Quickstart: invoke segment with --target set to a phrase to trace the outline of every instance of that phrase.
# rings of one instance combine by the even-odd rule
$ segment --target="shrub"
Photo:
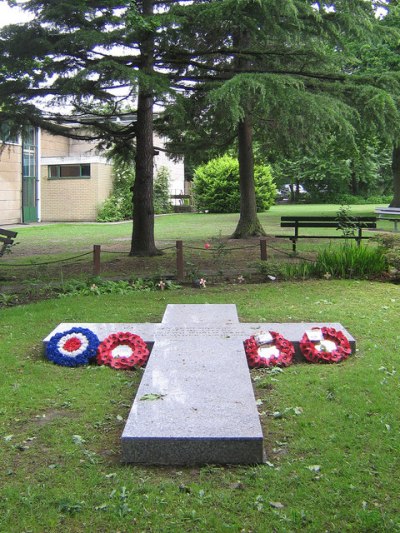
[[[134,181],[134,167],[130,164],[126,164],[117,162],[119,163],[114,163],[114,174],[113,189],[111,194],[99,208],[96,220],[100,222],[108,222],[132,219],[133,214],[132,199],[132,188]]]
[[[227,155],[224,155],[196,168],[194,175],[193,188],[195,202],[197,210],[202,211],[208,211],[212,213],[232,213],[240,211],[239,168],[239,164],[237,160]],[[263,165],[256,165],[254,171],[257,207],[258,212],[267,210],[274,204],[276,195],[276,187],[273,181],[270,167]]]
[[[375,236],[374,240],[378,243],[380,249],[385,256],[392,274],[398,276],[400,272],[400,235],[391,233],[383,233]]]
[[[172,206],[170,202],[169,188],[169,184],[170,174],[168,168],[163,165],[158,171],[155,178],[154,183],[154,198],[153,202],[155,214],[162,214],[167,213],[172,211]]]
[[[332,203],[337,204],[358,205],[381,204],[389,204],[394,196],[381,195],[383,196],[377,195],[367,197],[356,195],[349,194],[327,193],[323,193],[319,194],[315,194],[311,195],[307,201],[311,203]]]
[[[124,220],[132,217],[132,213],[128,217],[124,205],[124,200],[117,196],[118,195],[111,194],[104,202],[100,208],[99,208],[96,220],[99,222],[110,222]]]

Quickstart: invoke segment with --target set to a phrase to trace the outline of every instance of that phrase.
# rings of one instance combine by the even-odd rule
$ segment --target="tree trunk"
[[[238,224],[232,238],[247,238],[251,236],[255,236],[266,235],[258,219],[257,213],[254,177],[254,166],[252,140],[253,132],[250,116],[246,116],[238,125],[238,152],[239,164],[240,186],[240,216]]]
[[[393,185],[393,189],[394,195],[389,207],[400,207],[400,144],[393,147],[392,158],[392,165]]]
[[[153,95],[149,79],[144,78],[139,80],[138,96],[137,119],[136,154],[135,163],[135,180],[133,188],[133,228],[130,255],[151,256],[160,254],[155,245],[154,234],[153,180],[154,153],[153,140]],[[141,46],[141,54],[142,58],[141,69],[142,73],[150,77],[153,71],[153,60],[154,38],[151,32],[144,31]],[[143,16],[151,16],[153,12],[153,0],[143,0],[142,7]]]
[[[354,170],[352,168],[351,175],[351,194],[356,195],[358,195],[359,191],[359,185],[358,183],[356,174]]]

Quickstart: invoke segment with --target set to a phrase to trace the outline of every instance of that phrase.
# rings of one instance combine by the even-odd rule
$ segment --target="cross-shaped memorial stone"
[[[154,344],[121,438],[122,448],[122,460],[128,463],[170,465],[177,464],[253,464],[263,462],[263,436],[243,345],[243,341],[251,335],[270,330],[277,331],[294,343],[297,351],[300,338],[306,330],[316,326],[328,325],[344,332],[351,344],[354,352],[355,341],[340,324],[301,323],[271,324],[239,323],[235,304],[186,304],[182,305],[168,304],[161,324],[74,324],[68,323],[60,324],[43,342],[48,342],[52,335],[78,325],[89,328],[102,340],[112,332],[127,331],[139,335],[149,344]]]

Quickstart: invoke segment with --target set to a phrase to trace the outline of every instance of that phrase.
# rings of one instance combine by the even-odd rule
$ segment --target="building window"
[[[49,165],[48,170],[48,179],[86,179],[90,178],[90,164],[79,164],[75,165]]]

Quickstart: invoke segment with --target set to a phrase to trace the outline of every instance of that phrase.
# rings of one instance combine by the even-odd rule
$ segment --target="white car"
[[[288,198],[290,197],[292,188],[296,192],[297,188],[296,185],[295,185],[286,184],[282,186],[278,192],[278,196],[282,199]],[[299,184],[298,189],[298,194],[302,195],[303,194],[307,194],[307,192],[301,184]]]

